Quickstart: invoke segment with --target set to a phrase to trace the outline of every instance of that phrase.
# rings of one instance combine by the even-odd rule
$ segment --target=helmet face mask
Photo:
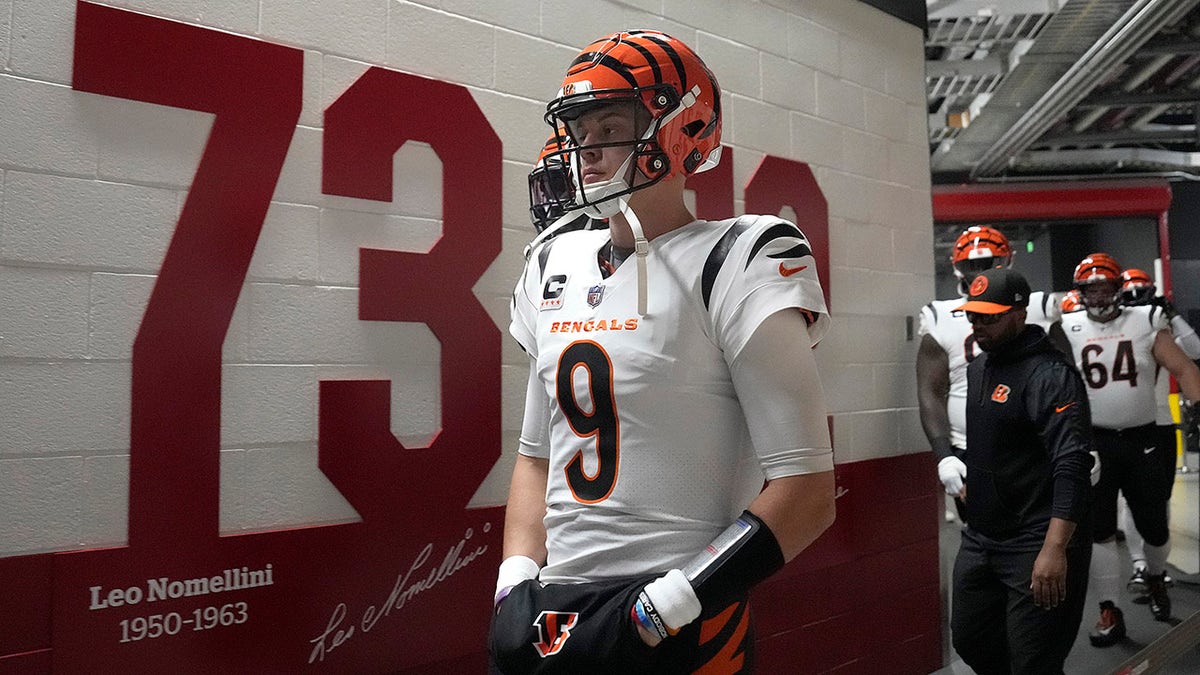
[[[1122,304],[1128,306],[1137,306],[1150,304],[1156,293],[1156,286],[1152,278],[1145,272],[1138,269],[1132,268],[1122,272],[1122,283],[1120,294]]]
[[[561,125],[569,131],[558,149],[563,161],[570,166],[577,190],[572,208],[584,208],[588,214],[598,218],[611,216],[619,210],[619,198],[680,174],[691,175],[711,168],[720,160],[720,92],[714,75],[688,46],[661,32],[640,30],[613,34],[589,44],[571,64],[557,96],[547,105],[546,121],[553,126]],[[628,138],[612,141],[579,137],[579,121],[596,111],[621,102],[629,102],[636,131]],[[629,147],[625,164],[604,181],[584,181],[584,154],[619,146]]]
[[[1093,253],[1082,260],[1076,267],[1073,278],[1075,286],[1079,290],[1082,303],[1090,318],[1100,321],[1106,321],[1115,317],[1120,311],[1121,283],[1122,268],[1112,257],[1104,253]]]

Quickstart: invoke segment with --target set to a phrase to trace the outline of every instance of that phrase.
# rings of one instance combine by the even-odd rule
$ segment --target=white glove
[[[532,559],[526,556],[515,555],[507,558],[499,566],[496,590],[494,597],[494,607],[498,605],[514,587],[527,580],[537,578],[541,567]]]
[[[939,479],[942,483],[947,494],[954,496],[959,496],[963,489],[967,468],[961,460],[953,456],[949,456],[939,461],[937,466]]]
[[[1090,473],[1090,481],[1092,486],[1096,486],[1100,480],[1101,474],[1101,470],[1100,457],[1096,451],[1089,451],[1094,460],[1094,463]]]

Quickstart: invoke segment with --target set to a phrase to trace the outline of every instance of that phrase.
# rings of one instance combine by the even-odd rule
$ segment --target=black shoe
[[[1148,587],[1148,593],[1150,609],[1155,619],[1159,621],[1168,621],[1171,617],[1171,603],[1164,580],[1164,575],[1147,575]]]
[[[1111,646],[1122,640],[1127,633],[1122,611],[1110,601],[1102,601],[1100,605],[1100,617],[1093,629],[1089,633],[1089,639],[1094,647],[1106,647]]]
[[[1146,567],[1136,567],[1127,584],[1127,590],[1136,595],[1146,595],[1148,591],[1148,585],[1146,571]]]

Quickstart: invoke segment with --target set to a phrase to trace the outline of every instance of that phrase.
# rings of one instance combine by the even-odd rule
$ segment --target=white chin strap
[[[621,204],[625,197],[619,193],[627,192],[631,187],[626,180],[633,157],[632,150],[623,163],[609,180],[582,185],[581,189],[586,205],[580,210],[595,219],[606,219],[623,210]]]
[[[619,209],[625,217],[634,236],[635,250],[637,269],[638,295],[638,313],[643,316],[647,314],[647,301],[648,297],[647,280],[647,266],[648,242],[645,237],[640,221],[624,197],[614,201],[619,201]]]
[[[544,241],[556,235],[561,229],[577,220],[580,216],[579,211],[569,211],[557,219],[534,238],[525,248],[523,252],[523,257],[527,260],[534,249]],[[590,226],[584,229],[591,229]]]

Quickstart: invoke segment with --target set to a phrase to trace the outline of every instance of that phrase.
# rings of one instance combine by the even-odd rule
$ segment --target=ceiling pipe
[[[970,178],[975,180],[1002,172],[1013,158],[1028,147],[1095,86],[1098,75],[1121,63],[1164,26],[1177,19],[1196,5],[1198,0],[1139,0],[1087,50],[1085,54],[987,150],[970,173]]]

